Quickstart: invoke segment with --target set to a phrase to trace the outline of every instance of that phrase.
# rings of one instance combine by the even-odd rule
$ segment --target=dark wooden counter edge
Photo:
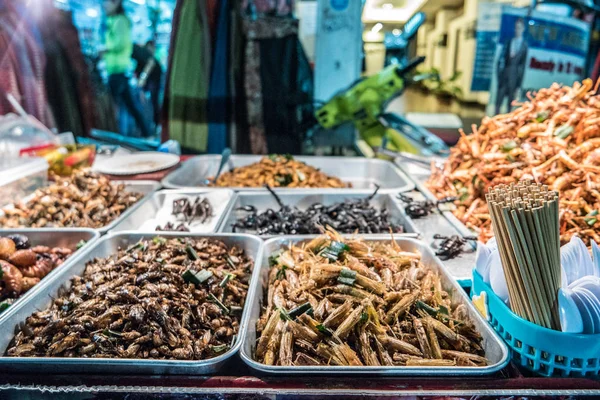
[[[600,396],[600,380],[574,378],[507,377],[500,374],[489,377],[399,377],[395,378],[353,377],[335,377],[299,376],[295,377],[215,376],[211,377],[193,376],[77,375],[33,375],[0,373],[0,389],[18,389],[30,391],[61,392],[163,393],[235,393],[315,395],[336,394],[388,395],[392,394],[405,395],[427,394],[432,395],[446,394],[461,395],[485,394],[490,395],[559,395],[596,394]]]

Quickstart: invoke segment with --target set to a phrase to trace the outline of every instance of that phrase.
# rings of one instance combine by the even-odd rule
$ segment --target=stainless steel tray
[[[361,190],[357,191],[349,190],[324,190],[318,193],[311,190],[299,190],[292,192],[287,191],[285,192],[277,190],[277,194],[285,205],[305,209],[315,203],[321,203],[326,206],[349,199],[359,199],[371,196],[373,192],[372,190]],[[232,225],[240,218],[244,217],[247,213],[236,208],[250,205],[255,206],[258,212],[262,212],[270,208],[276,210],[280,208],[272,194],[263,192],[251,192],[241,191],[238,194],[232,206],[225,217],[221,226],[218,232],[232,232]],[[406,232],[418,232],[411,219],[407,217],[404,211],[394,199],[395,195],[378,193],[371,201],[372,205],[380,209],[385,207],[389,211],[390,220],[403,226]],[[262,238],[273,237],[273,235],[263,235]],[[244,232],[253,234],[253,232]]]
[[[124,190],[127,192],[138,192],[143,194],[143,197],[130,207],[123,212],[120,216],[108,224],[100,228],[95,229],[103,235],[112,229],[124,219],[128,217],[131,213],[139,207],[148,199],[150,194],[157,190],[160,186],[159,182],[149,181],[124,180],[122,181],[114,181],[117,183],[123,183],[125,186]],[[60,229],[62,228],[50,227],[43,227],[34,229],[47,230]],[[28,198],[23,199],[23,201],[27,202]],[[2,210],[0,210],[0,215],[2,215]],[[2,229],[1,225],[0,229]]]
[[[47,373],[51,371],[56,374],[65,373],[132,374],[193,374],[204,375],[214,373],[233,355],[238,351],[246,334],[250,308],[245,306],[243,312],[236,342],[228,352],[212,359],[197,361],[131,359],[89,358],[16,357],[0,357],[0,372],[10,372]],[[7,310],[7,314],[0,328],[0,352],[4,354],[20,324],[34,312],[45,309],[50,306],[52,300],[62,288],[69,288],[71,278],[82,275],[87,262],[95,258],[111,256],[120,247],[125,247],[138,242],[141,238],[155,238],[155,233],[122,232],[115,234],[110,234],[100,239],[86,251],[72,259],[70,263],[51,279],[36,286],[28,301]],[[258,237],[247,235],[207,234],[197,234],[164,232],[160,236],[166,237],[209,237],[220,240],[230,246],[235,245],[245,250],[256,262],[249,287],[257,286],[259,266],[262,261],[262,252],[263,242]],[[246,305],[250,298],[250,293],[247,294]]]
[[[432,247],[442,242],[434,239],[434,235],[439,234],[445,236],[460,235],[464,235],[458,228],[456,223],[461,223],[449,212],[441,212],[437,210],[425,217],[411,220],[416,232],[420,233],[422,241],[432,246]],[[472,283],[472,268],[476,260],[475,245],[471,243],[464,246],[464,251],[454,258],[442,261],[441,262],[450,274],[464,287],[470,287]],[[419,201],[426,198],[423,194],[416,191],[405,193],[405,194]],[[449,216],[454,217],[456,224],[449,220]],[[395,199],[401,203],[400,208],[403,209],[403,205],[398,198]]]
[[[142,225],[147,221],[154,218],[159,210],[164,206],[165,198],[169,195],[173,195],[204,196],[217,193],[221,194],[228,199],[224,203],[221,211],[217,213],[211,218],[210,222],[213,228],[201,233],[209,233],[216,232],[222,224],[223,218],[229,211],[233,200],[235,196],[235,192],[228,189],[216,189],[202,188],[204,189],[186,190],[162,190],[152,193],[147,200],[143,202],[124,218],[119,221],[110,232],[115,232],[129,230],[139,230]],[[212,204],[214,210],[216,205]],[[154,229],[147,229],[146,232]]]
[[[376,184],[380,186],[382,192],[396,191],[401,192],[412,190],[415,185],[391,162],[382,160],[359,157],[330,157],[308,156],[297,156],[296,159],[316,168],[329,175],[334,176],[352,184],[352,189],[374,189]],[[216,174],[220,160],[220,155],[206,155],[194,157],[187,161],[179,168],[164,178],[162,182],[164,187],[177,189],[203,186],[206,179]],[[235,168],[258,162],[263,156],[245,155],[232,155],[230,160]],[[266,190],[265,188],[234,188],[240,190]],[[298,189],[283,188],[279,190],[306,190],[306,188]],[[308,188],[308,190],[321,190]]]
[[[408,251],[417,251],[421,253],[423,264],[440,273],[444,289],[450,293],[453,303],[462,303],[467,306],[468,314],[478,330],[483,335],[483,346],[490,365],[483,367],[373,367],[306,366],[300,367],[276,366],[268,366],[254,360],[253,355],[257,338],[256,333],[256,323],[260,315],[264,294],[264,286],[268,282],[269,264],[268,258],[274,252],[292,242],[296,243],[311,239],[314,236],[287,236],[266,241],[263,250],[263,258],[259,276],[249,294],[251,303],[249,324],[240,354],[243,360],[253,369],[272,374],[325,374],[329,375],[344,374],[396,375],[406,375],[441,376],[456,375],[467,376],[491,374],[500,370],[509,362],[508,348],[496,333],[482,317],[470,301],[466,294],[451,276],[425,243],[411,239],[397,239],[397,243],[404,249]],[[381,235],[367,238],[369,240],[390,241],[389,235]]]
[[[437,197],[424,185],[430,175],[430,170],[417,164],[404,161],[405,160],[397,159],[394,162],[414,183],[418,191],[422,193],[428,200],[436,201]],[[464,236],[470,236],[474,235],[477,236],[477,233],[467,227],[457,218],[454,215],[450,210],[444,208],[444,206],[440,206],[443,216],[454,226],[458,233]]]
[[[0,237],[4,237],[13,234],[22,234],[27,236],[30,240],[32,246],[39,245],[54,247],[63,247],[75,250],[73,254],[62,264],[53,270],[47,275],[35,286],[16,300],[14,304],[6,311],[0,314],[0,326],[2,326],[4,320],[9,310],[27,301],[29,297],[33,295],[37,287],[50,280],[63,269],[68,268],[71,262],[80,254],[88,250],[101,235],[95,230],[84,228],[62,228],[60,229],[0,229]],[[75,249],[81,240],[87,241],[80,249]]]

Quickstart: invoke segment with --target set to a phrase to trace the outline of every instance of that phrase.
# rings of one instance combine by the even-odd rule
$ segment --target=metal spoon
[[[215,183],[220,175],[222,171],[225,164],[229,161],[231,154],[231,149],[229,148],[225,148],[222,153],[221,155],[221,159],[219,167],[216,174],[212,180],[208,179],[205,180],[205,185],[209,185],[211,183]]]

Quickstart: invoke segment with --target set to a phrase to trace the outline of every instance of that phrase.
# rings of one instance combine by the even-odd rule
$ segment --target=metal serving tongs
[[[381,146],[375,150],[375,153],[383,155],[415,164],[428,168],[430,167],[432,162],[437,166],[442,167],[444,160],[444,158],[437,156],[426,156],[418,155],[406,152],[399,152],[391,150],[386,148],[388,140],[385,136],[382,141]]]

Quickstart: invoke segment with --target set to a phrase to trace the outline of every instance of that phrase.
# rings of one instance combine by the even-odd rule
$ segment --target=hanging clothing
[[[209,136],[207,150],[208,153],[220,153],[227,147],[228,127],[229,123],[228,106],[229,86],[228,73],[229,51],[229,0],[221,0],[216,36],[216,41],[214,47],[208,104],[208,115],[210,116],[209,129]]]
[[[72,14],[54,7],[51,1],[46,1],[39,3],[43,11],[37,14],[39,16],[36,22],[40,29],[44,50],[47,60],[45,71],[45,88],[57,127],[60,132],[71,132],[76,136],[87,136],[97,123],[97,111],[88,68],[83,57],[77,31],[72,22]]]
[[[163,136],[179,141],[184,151],[197,152],[206,152],[208,140],[207,102],[210,76],[211,49],[206,4],[204,0],[178,0],[173,21],[178,20],[177,32],[171,34],[175,40],[172,46],[167,88],[168,93],[165,98],[164,104],[168,109],[167,127],[163,126],[164,131]]]
[[[312,101],[312,74],[302,69],[304,80],[299,80],[300,72],[299,64],[305,57],[297,36],[298,28],[298,21],[290,18],[265,17],[255,20],[243,18],[243,27],[246,43],[244,51],[244,85],[246,112],[246,135],[238,134],[238,151],[256,154],[279,153],[300,154],[303,132],[298,116],[300,110]],[[310,79],[306,80],[307,72]]]
[[[9,112],[14,111],[6,99],[6,94],[10,93],[15,97],[27,113],[32,115],[49,127],[54,127],[54,122],[48,104],[44,86],[44,69],[46,61],[37,30],[29,18],[22,16],[23,10],[19,11],[19,7],[10,2],[1,2],[0,7],[0,24],[1,48],[4,54],[0,61],[0,90],[2,94],[0,101],[0,111]]]

